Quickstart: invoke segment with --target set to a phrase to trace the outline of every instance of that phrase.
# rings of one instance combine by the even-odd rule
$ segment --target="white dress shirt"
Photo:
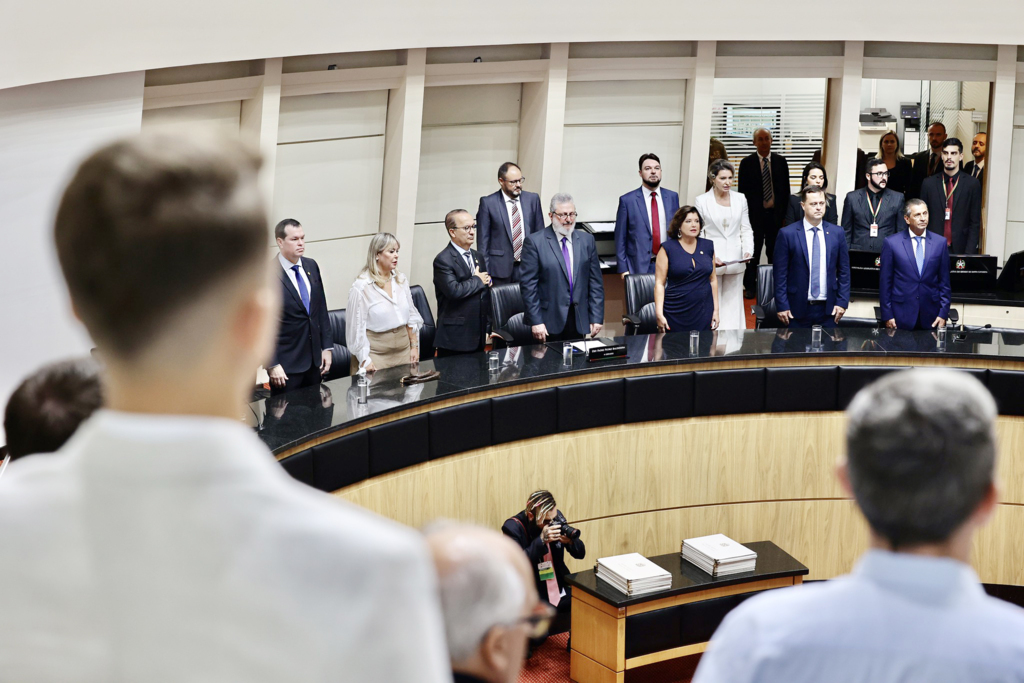
[[[393,296],[389,295],[372,281],[366,273],[360,274],[350,290],[346,315],[346,344],[350,351],[358,360],[361,367],[367,366],[370,359],[370,349],[366,331],[385,332],[401,326],[408,326],[415,334],[425,322],[412,300],[408,280],[403,274],[396,275],[393,271],[391,278]]]
[[[209,417],[148,415],[98,411],[57,454],[31,456],[15,462],[0,481],[0,680],[42,683],[129,683],[333,681],[451,681],[434,571],[424,543],[417,533],[291,480],[251,429],[236,421]]]
[[[474,259],[473,259],[471,250],[463,249],[452,241],[451,244],[459,254],[461,261],[469,267],[471,271],[475,272],[476,264]],[[466,255],[470,255],[467,261]]]
[[[818,683],[957,683],[966,682],[1007,683],[1024,681],[1024,609],[986,595],[973,569],[957,560],[871,550],[862,557],[851,574],[822,583],[765,591],[733,609],[715,633],[693,680],[697,683],[751,683],[755,682]]]
[[[809,274],[808,293],[808,301],[825,301],[827,297],[828,286],[826,279],[826,271],[827,253],[824,232],[824,221],[817,226],[817,236],[820,248],[819,271],[819,282],[820,286],[819,291],[820,296],[817,298],[812,297],[811,293],[812,289],[811,279]],[[814,236],[813,228],[805,217],[803,223],[807,248],[808,268],[812,267],[812,252],[813,245],[812,240]]]
[[[651,209],[651,197],[656,195],[657,201],[660,230],[660,243],[664,244],[668,239],[664,202],[660,190],[660,186],[652,190],[645,186],[641,186],[641,191],[644,197],[649,226],[651,227],[653,240],[653,219]]]
[[[278,260],[288,276],[290,281],[301,299],[301,292],[298,285],[295,272],[292,268],[296,265],[300,266],[298,272],[299,272],[306,288],[307,295],[311,298],[312,292],[309,279],[303,267],[301,257],[295,265],[290,262],[279,252],[278,255]]]

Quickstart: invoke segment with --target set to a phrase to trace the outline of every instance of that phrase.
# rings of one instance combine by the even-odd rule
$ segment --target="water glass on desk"
[[[811,351],[818,351],[822,350],[822,335],[823,329],[821,325],[814,325],[811,329]]]
[[[691,357],[695,357],[699,355],[699,343],[700,335],[699,331],[692,330],[690,331],[689,348],[689,354]]]
[[[571,366],[573,362],[572,358],[573,352],[573,347],[571,342],[563,342],[563,365],[567,366]]]
[[[946,348],[946,326],[939,326],[936,330],[936,339],[937,341],[936,348],[942,350]]]
[[[488,368],[491,373],[497,373],[500,368],[500,353],[497,351],[491,351],[488,355]]]

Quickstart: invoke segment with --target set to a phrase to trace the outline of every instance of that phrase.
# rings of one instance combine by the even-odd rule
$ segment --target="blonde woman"
[[[910,159],[904,156],[901,149],[898,135],[894,131],[889,131],[880,138],[878,152],[875,157],[884,161],[889,172],[887,188],[897,192],[906,192],[912,172],[912,165]]]
[[[369,372],[410,363],[417,363],[419,359],[418,331],[424,322],[412,299],[407,277],[397,271],[400,245],[397,239],[389,233],[378,233],[372,238],[368,251],[366,265],[353,284],[349,294],[346,325],[346,343],[352,355],[352,373],[362,370]]]

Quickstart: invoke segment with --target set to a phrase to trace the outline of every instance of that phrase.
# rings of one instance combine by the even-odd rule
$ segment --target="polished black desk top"
[[[758,554],[754,571],[716,578],[683,559],[679,552],[648,558],[654,563],[670,572],[672,576],[672,587],[664,590],[631,597],[619,591],[608,583],[597,578],[595,570],[591,569],[568,575],[565,581],[576,590],[581,590],[617,608],[648,602],[654,600],[726,586],[772,579],[807,575],[810,570],[769,540],[743,544]]]
[[[617,368],[682,365],[720,360],[754,360],[768,358],[799,358],[813,353],[837,358],[839,364],[843,357],[871,357],[894,356],[913,358],[939,355],[980,359],[1024,359],[1024,335],[951,331],[944,350],[938,348],[933,331],[891,331],[860,328],[824,329],[822,350],[811,351],[811,330],[783,329],[701,332],[698,354],[690,355],[688,332],[617,338],[627,346],[627,358],[590,362],[578,354],[570,366],[563,366],[560,344],[520,347],[517,356],[509,349],[499,350],[501,367],[498,373],[489,372],[487,352],[421,361],[420,372],[435,369],[442,373],[437,381],[405,387],[398,381],[410,371],[409,365],[383,370],[372,375],[367,404],[358,404],[355,377],[347,377],[250,403],[245,418],[273,452],[279,453],[323,434],[420,404],[466,395],[493,388],[526,384],[542,380],[604,372]]]

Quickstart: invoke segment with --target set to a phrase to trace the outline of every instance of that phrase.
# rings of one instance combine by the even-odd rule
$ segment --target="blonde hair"
[[[884,160],[884,151],[882,145],[884,138],[891,134],[895,137],[896,141],[895,159],[898,160],[904,158],[901,148],[900,140],[898,134],[894,131],[890,130],[883,134],[879,140],[879,149],[877,158],[883,160]]]
[[[531,494],[528,499],[525,510],[534,516],[535,519],[546,514],[551,510],[556,509],[556,503],[551,493],[546,490],[538,490]]]
[[[394,235],[386,232],[381,232],[374,235],[369,245],[366,264],[360,275],[365,273],[369,278],[373,282],[379,287],[383,288],[386,284],[388,280],[381,272],[377,262],[377,256],[381,253],[389,248],[393,245],[400,247],[400,243]],[[400,282],[404,281],[397,272],[393,272],[393,276]]]

